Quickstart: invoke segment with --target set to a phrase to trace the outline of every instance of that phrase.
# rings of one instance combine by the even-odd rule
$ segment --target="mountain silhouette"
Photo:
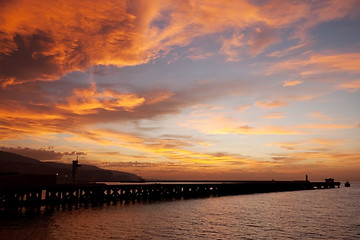
[[[72,165],[70,164],[49,162],[43,162],[39,160],[32,158],[27,157],[13,153],[2,151],[0,149],[0,176],[11,175],[58,175],[59,178],[71,178],[72,170]],[[78,171],[79,171],[78,181],[100,182],[123,181],[140,181],[143,179],[135,174],[125,172],[110,170],[102,169],[98,167],[91,165],[81,164],[81,166]]]

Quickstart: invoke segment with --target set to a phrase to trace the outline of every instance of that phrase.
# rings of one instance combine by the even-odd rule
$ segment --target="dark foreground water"
[[[27,212],[7,217],[3,214],[0,218],[0,239],[142,239],[360,239],[360,183],[352,183],[351,188],[345,188],[343,184],[339,189],[316,190],[246,195],[170,201],[147,203],[104,205],[96,207],[87,207],[83,206],[78,209],[60,209],[48,212]]]

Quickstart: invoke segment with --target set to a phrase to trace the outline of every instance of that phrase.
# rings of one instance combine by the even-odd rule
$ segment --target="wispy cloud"
[[[238,34],[234,34],[233,33],[232,38],[226,39],[228,38],[222,38],[222,46],[220,50],[220,53],[226,55],[227,57],[226,61],[230,62],[234,62],[239,61],[241,60],[240,47],[241,47],[245,44],[243,41],[244,35],[242,34],[236,35]]]
[[[207,118],[197,119],[193,119],[186,121],[188,122],[181,125],[190,128],[196,129],[205,133],[212,134],[237,134],[260,135],[294,135],[299,134],[299,131],[291,129],[286,127],[280,126],[250,126],[246,123],[241,123],[232,118],[228,117],[210,116],[205,117]]]
[[[236,107],[235,110],[237,111],[241,111],[239,112],[244,111],[245,111],[251,108],[251,105],[247,104],[243,105],[241,105]]]
[[[284,113],[280,112],[272,112],[266,115],[262,116],[262,118],[273,119],[280,119],[285,118]]]
[[[279,57],[277,58],[283,57],[292,52],[293,51],[294,51],[303,47],[307,45],[305,43],[301,43],[301,44],[296,45],[280,51],[276,51],[269,54],[266,56],[273,57]]]
[[[274,160],[288,164],[295,163],[308,164],[315,167],[319,164],[322,169],[326,168],[331,167],[331,165],[335,166],[339,165],[345,166],[352,167],[356,166],[356,160],[360,154],[356,152],[347,153],[345,154],[341,152],[326,152],[320,151],[316,152],[310,151],[305,152],[299,152],[280,154],[276,157],[274,157]]]
[[[315,124],[309,123],[311,124],[304,124],[296,126],[299,128],[308,129],[343,129],[352,128],[356,127],[354,125],[340,124]]]
[[[291,151],[328,151],[333,150],[334,147],[345,144],[345,141],[341,140],[332,139],[324,138],[310,138],[312,139],[307,139],[302,141],[280,142],[271,143],[268,145],[271,145],[279,147],[279,148]]]
[[[255,105],[262,108],[274,108],[283,107],[289,105],[286,102],[278,100],[273,100],[275,101],[267,101],[269,102],[259,101],[255,102]]]
[[[314,112],[310,114],[306,115],[312,118],[323,120],[331,120],[331,118],[330,117],[325,115],[319,111],[315,111],[317,112]]]
[[[298,71],[300,74],[307,75],[323,73],[332,72],[348,72],[359,73],[360,71],[359,67],[360,63],[360,53],[350,53],[326,54],[314,54],[306,55],[301,58],[282,61],[283,62],[278,62],[272,65],[268,68],[267,73],[270,74],[287,71]]]
[[[151,161],[156,164],[163,161],[159,161],[159,158],[184,164],[198,164],[214,166],[232,164],[233,162],[237,162],[239,166],[252,166],[256,163],[250,158],[236,154],[222,152],[222,153],[203,152],[187,150],[184,148],[197,144],[198,141],[187,138],[185,139],[178,136],[174,137],[148,138],[138,135],[125,133],[112,130],[100,129],[79,133],[78,137],[71,139],[74,141],[83,141],[83,138],[88,139],[108,145],[112,145],[129,149],[136,150],[139,155],[146,155],[149,161],[152,157],[158,160]],[[127,158],[124,154],[121,158]]]
[[[360,89],[360,79],[352,81],[350,81],[342,83],[337,86],[337,88],[345,90],[350,92],[354,92]]]
[[[292,81],[284,81],[283,83],[283,87],[293,86],[298,85],[303,83],[303,81],[299,80],[294,80]]]

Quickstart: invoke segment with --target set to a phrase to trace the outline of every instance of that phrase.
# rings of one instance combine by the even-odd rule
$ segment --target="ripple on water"
[[[162,239],[355,239],[360,238],[360,184],[352,183],[351,188],[258,194],[186,200],[169,201],[165,202],[109,205],[61,211],[56,210],[50,214],[31,216],[1,220],[0,231],[1,238],[10,240],[33,239]]]

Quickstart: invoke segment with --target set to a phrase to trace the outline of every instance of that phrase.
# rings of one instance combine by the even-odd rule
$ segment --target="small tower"
[[[306,182],[310,181],[308,179],[308,175],[306,173]]]
[[[75,159],[72,163],[72,178],[73,182],[76,182],[78,178],[78,169],[81,165],[80,166],[78,159],[78,155],[76,159],[76,161]]]

